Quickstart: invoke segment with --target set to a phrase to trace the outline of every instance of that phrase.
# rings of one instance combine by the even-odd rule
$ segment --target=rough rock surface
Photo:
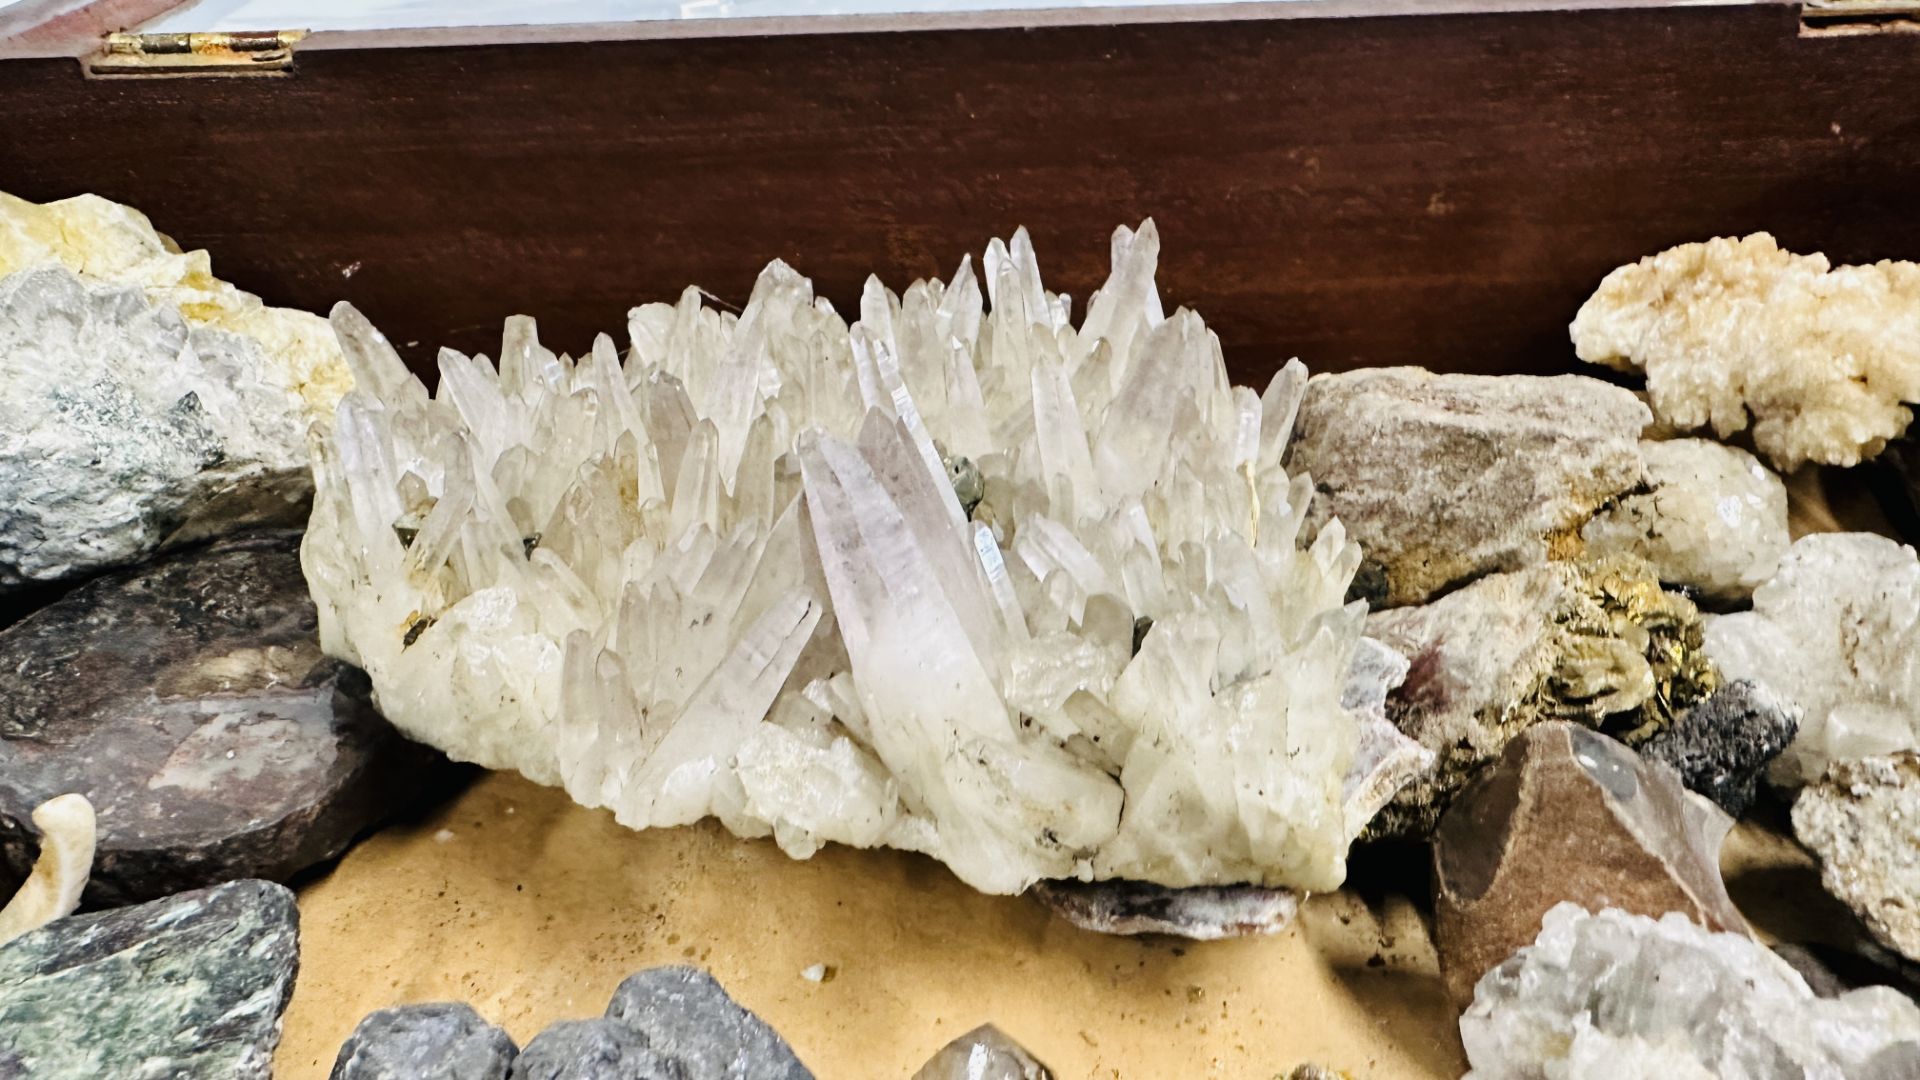
[[[1722,238],[1679,246],[1612,271],[1578,312],[1570,331],[1580,359],[1625,370],[1644,369],[1652,408],[1662,421],[1682,431],[1710,427],[1721,439],[1752,425],[1755,445],[1776,467],[1788,472],[1806,461],[1849,466],[1872,456],[1907,427],[1912,415],[1904,403],[1920,400],[1920,264],[1893,262],[1833,268],[1824,256],[1786,253],[1766,232],[1740,239]]]
[[[1400,730],[1437,755],[1437,765],[1402,788],[1367,830],[1371,839],[1424,839],[1458,791],[1499,754],[1513,736],[1544,719],[1572,719],[1638,743],[1665,725],[1673,712],[1704,698],[1717,680],[1701,659],[1699,614],[1685,598],[1661,590],[1644,565],[1627,557],[1592,561],[1547,563],[1514,573],[1489,576],[1427,605],[1371,613],[1366,632],[1412,660],[1406,680],[1387,698],[1387,714]]]
[[[1484,976],[1459,1026],[1474,1080],[1710,1080],[1718,1078],[1819,1078],[1823,1080],[1894,1080],[1913,1076],[1920,1061],[1920,1007],[1889,987],[1865,988],[1833,998],[1818,998],[1787,963],[1745,935],[1710,932],[1676,913],[1655,919],[1610,909],[1593,915],[1569,902],[1548,913],[1537,939]]]
[[[505,1031],[489,1024],[466,1003],[424,1003],[379,1010],[363,1018],[340,1049],[329,1080],[506,1080],[519,1049]]]
[[[1708,619],[1704,643],[1708,655],[1726,678],[1757,681],[1804,710],[1797,737],[1769,773],[1776,782],[1792,785],[1817,779],[1833,761],[1884,754],[1920,747],[1920,562],[1913,549],[1872,533],[1832,533],[1804,536],[1789,549],[1773,578],[1755,591],[1752,610]]]
[[[616,1020],[598,1018],[555,1022],[533,1038],[514,1061],[510,1073],[511,1080],[697,1080],[684,1064],[651,1048],[644,1033]]]
[[[688,1080],[811,1080],[812,1076],[777,1032],[749,1011],[738,1005],[709,973],[691,966],[666,966],[639,972],[620,983],[604,1015],[638,1031],[647,1045],[684,1066]]]
[[[94,904],[126,903],[242,876],[281,879],[340,852],[357,833],[394,811],[436,779],[442,758],[403,739],[371,708],[365,677],[321,654],[292,535],[233,539],[95,581],[0,633],[0,876],[25,877],[38,845],[28,819],[36,805],[70,791],[88,797],[98,813],[97,857],[87,895]]]
[[[1317,494],[1311,522],[1338,518],[1366,553],[1358,584],[1369,600],[1396,606],[1420,602],[1487,573],[1513,571],[1578,550],[1580,529],[1597,508],[1647,482],[1639,451],[1639,434],[1652,415],[1630,392],[1580,375],[1553,377],[1438,375],[1416,368],[1374,368],[1315,376],[1309,382],[1286,467],[1312,476]]]
[[[291,891],[263,881],[239,881],[138,906],[63,918],[0,948],[0,1076],[60,1080],[174,1077],[267,1080],[296,969],[298,916]]]
[[[1689,789],[1708,797],[1734,818],[1742,817],[1753,803],[1759,782],[1770,762],[1786,749],[1797,732],[1801,709],[1751,680],[1738,680],[1724,685],[1643,744],[1640,749],[1643,756],[1674,768]]]
[[[1656,916],[1675,910],[1715,930],[1746,932],[1746,923],[1726,893],[1719,869],[1719,849],[1733,822],[1710,803],[1686,791],[1671,768],[1642,760],[1619,742],[1566,722],[1536,725],[1510,744],[1498,764],[1459,796],[1434,835],[1435,942],[1447,991],[1464,1007],[1481,976],[1534,937],[1546,912],[1565,901]]]
[[[1017,1043],[990,1023],[972,1030],[948,1043],[914,1074],[912,1080],[1053,1080],[1053,1073]]]
[[[1801,790],[1791,813],[1796,837],[1820,859],[1823,883],[1828,891],[1854,910],[1877,940],[1911,960],[1920,961],[1920,753],[1910,752],[1835,762],[1823,777]]]
[[[1743,599],[1771,575],[1790,543],[1787,492],[1782,479],[1744,450],[1699,438],[1641,442],[1640,452],[1647,469],[1650,490],[1627,494],[1598,511],[1580,532],[1590,553],[1628,552],[1647,560],[1664,583],[1696,589],[1702,594],[1724,602]]]

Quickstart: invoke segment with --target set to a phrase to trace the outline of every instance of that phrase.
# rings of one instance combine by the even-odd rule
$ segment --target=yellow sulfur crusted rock
[[[310,419],[330,423],[335,405],[353,382],[328,322],[309,312],[269,306],[256,297],[214,276],[206,250],[182,252],[172,240],[155,230],[145,214],[91,193],[39,205],[0,191],[0,277],[37,266],[58,262],[85,280],[141,288],[151,303],[175,305],[189,325],[215,328],[254,339],[281,370],[277,373],[301,400]]]
[[[1800,256],[1784,250],[1765,232],[1741,239],[1721,238],[1677,247],[1612,271],[1570,325],[1580,359],[1625,370],[1644,369],[1651,404],[1659,421],[1685,431],[1709,426],[1723,439],[1752,425],[1754,445],[1777,467],[1787,471],[1808,461],[1848,466],[1873,456],[1912,420],[1906,402],[1920,400],[1920,264],[1892,261],[1834,268],[1822,254]]]

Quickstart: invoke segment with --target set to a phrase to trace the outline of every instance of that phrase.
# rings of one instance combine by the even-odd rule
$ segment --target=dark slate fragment
[[[249,537],[181,553],[137,569],[93,581],[0,634],[0,892],[25,878],[38,848],[30,811],[51,796],[74,791],[88,796],[99,815],[98,855],[85,900],[96,907],[141,901],[221,881],[252,877],[281,880],[343,851],[354,836],[445,779],[448,767],[438,753],[406,741],[373,709],[366,675],[321,654],[316,635],[317,618],[298,562],[298,535],[280,533]]]
[[[380,1010],[366,1016],[343,1044],[329,1080],[505,1080],[519,1049],[505,1031],[489,1024],[466,1003],[422,1003]]]
[[[512,1065],[511,1080],[699,1080],[682,1063],[651,1048],[644,1033],[615,1019],[598,1018],[554,1023],[531,1040]]]
[[[0,947],[0,1079],[111,1080],[152,1077],[266,1080],[296,973],[298,953],[298,915],[292,892],[268,881],[247,880],[182,894],[139,906],[60,919]]]
[[[1737,819],[1751,807],[1766,766],[1790,744],[1797,731],[1802,710],[1748,679],[1726,684],[1640,747],[1641,756],[1665,763],[1677,771],[1688,788],[1712,800]]]
[[[627,978],[616,991],[605,1016],[634,1026],[652,1047],[686,1063],[689,1080],[811,1080],[813,1074],[799,1061],[788,1044],[766,1023],[736,1003],[709,973],[691,966],[669,966],[645,970]]]

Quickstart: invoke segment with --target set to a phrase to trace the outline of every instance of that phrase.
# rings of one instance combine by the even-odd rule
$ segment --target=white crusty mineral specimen
[[[1582,528],[1582,537],[1591,553],[1628,552],[1644,558],[1665,583],[1696,588],[1703,594],[1721,600],[1743,599],[1771,575],[1790,542],[1787,493],[1781,479],[1746,451],[1700,438],[1642,442],[1640,451],[1647,470],[1649,490],[1625,496],[1601,510]]]
[[[1911,548],[1874,534],[1838,533],[1809,535],[1792,544],[1773,578],[1755,590],[1752,610],[1708,619],[1704,644],[1708,656],[1727,679],[1752,679],[1805,709],[1796,739],[1770,770],[1775,781],[1797,785],[1817,779],[1833,761],[1920,748],[1920,562]]]
[[[1920,959],[1920,828],[1920,753],[1908,752],[1838,761],[1801,791],[1792,808],[1795,837],[1820,860],[1823,884],[1829,892],[1852,908],[1876,939],[1910,959]]]
[[[350,378],[324,321],[307,313],[270,308],[209,274],[205,252],[179,254],[134,211],[90,196],[38,207],[0,194],[0,589],[60,579],[138,560],[166,547],[256,524],[298,522],[311,490],[306,441],[309,426],[327,419]]]
[[[0,945],[76,910],[90,875],[96,844],[96,817],[92,805],[82,794],[65,794],[44,802],[33,811],[32,819],[40,834],[40,850],[29,876],[0,912]]]
[[[1580,359],[1625,370],[1644,369],[1652,407],[1661,421],[1683,431],[1709,427],[1722,439],[1752,424],[1754,444],[1779,468],[1788,471],[1807,461],[1850,466],[1876,453],[1912,419],[1905,403],[1920,400],[1920,265],[1902,261],[1832,268],[1824,255],[1799,256],[1781,249],[1769,234],[1757,233],[1743,239],[1721,238],[1677,247],[1613,271],[1578,312],[1570,331]]]
[[[1610,909],[1594,914],[1565,902],[1547,913],[1539,938],[1483,977],[1459,1026],[1471,1068],[1469,1080],[1898,1080],[1920,1061],[1920,1007],[1890,987],[1868,987],[1833,998],[1817,998],[1801,976],[1768,948],[1744,935],[1710,932],[1675,912],[1655,920]]]
[[[402,729],[464,760],[518,770],[640,829],[715,816],[741,835],[770,835],[798,858],[828,842],[926,851],[982,891],[1015,892],[1042,878],[1132,879],[1173,886],[1248,882],[1325,890],[1342,880],[1348,835],[1342,784],[1356,751],[1356,722],[1339,701],[1365,613],[1341,602],[1361,555],[1336,522],[1298,544],[1312,486],[1279,466],[1306,378],[1296,361],[1263,394],[1229,385],[1215,336],[1188,310],[1164,315],[1154,283],[1159,241],[1151,225],[1114,234],[1112,274],[1074,327],[1068,298],[1045,291],[1025,232],[987,249],[983,284],[964,261],[951,282],[920,282],[897,296],[870,280],[851,327],[783,263],[769,265],[738,316],[703,308],[699,291],[632,311],[625,364],[604,336],[577,362],[541,347],[530,319],[509,319],[499,364],[444,351],[433,396],[350,308],[334,313],[357,382],[320,450],[315,508],[303,555],[328,650],[369,670],[383,710]]]

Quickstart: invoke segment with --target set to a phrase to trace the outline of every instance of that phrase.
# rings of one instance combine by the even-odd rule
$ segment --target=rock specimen
[[[1640,443],[1651,490],[1626,494],[1597,513],[1580,531],[1590,553],[1625,551],[1647,560],[1663,582],[1693,588],[1717,600],[1742,600],[1772,574],[1789,543],[1787,492],[1781,479],[1745,451],[1700,438]]]
[[[1651,403],[1660,420],[1682,431],[1709,427],[1723,439],[1752,425],[1755,445],[1779,468],[1786,472],[1808,461],[1848,466],[1873,456],[1912,419],[1905,402],[1920,400],[1920,264],[1893,262],[1833,268],[1823,255],[1799,256],[1782,250],[1769,234],[1685,244],[1612,271],[1580,310],[1570,329],[1580,359],[1624,370],[1644,369]]]
[[[1911,1076],[1920,1051],[1920,1007],[1891,988],[1873,987],[1819,999],[1785,961],[1745,935],[1711,932],[1674,913],[1655,920],[1612,909],[1592,915],[1572,903],[1550,911],[1537,938],[1483,978],[1459,1026],[1474,1080],[1701,1080],[1772,1077],[1892,1080]]]
[[[329,1080],[505,1080],[519,1049],[505,1031],[487,1023],[472,1007],[463,1003],[426,1003],[380,1010],[364,1017],[341,1048]]]
[[[267,1080],[297,965],[297,912],[291,891],[263,881],[239,881],[134,907],[67,917],[0,947],[0,1075],[49,1078],[216,1077],[226,1080]]]
[[[389,814],[433,780],[438,754],[406,742],[372,709],[364,677],[321,654],[296,554],[297,536],[273,535],[227,541],[94,581],[0,634],[0,876],[24,877],[33,861],[36,839],[28,817],[42,801],[64,792],[82,793],[99,812],[97,861],[87,895],[96,904],[126,903],[238,877],[283,878],[340,852],[357,833]]]
[[[1754,681],[1739,680],[1724,685],[1640,746],[1642,756],[1673,768],[1688,788],[1710,799],[1735,819],[1745,815],[1756,795],[1758,783],[1768,764],[1790,745],[1796,733],[1801,710]]]
[[[1367,633],[1410,658],[1411,668],[1404,682],[1387,698],[1387,714],[1402,731],[1438,756],[1438,765],[1404,787],[1368,829],[1370,838],[1425,838],[1457,792],[1500,753],[1512,737],[1543,719],[1575,720],[1637,744],[1667,724],[1674,713],[1704,699],[1718,681],[1700,651],[1701,622],[1691,602],[1663,590],[1644,565],[1628,556],[1593,561],[1544,563],[1519,572],[1489,576],[1427,605],[1376,612],[1368,617]]]
[[[40,207],[0,195],[0,591],[131,563],[161,549],[255,525],[296,523],[304,516],[311,489],[306,441],[309,425],[325,421],[350,380],[323,321],[308,313],[271,308],[211,276],[205,252],[181,254],[132,210],[89,196]]]
[[[1337,516],[1367,555],[1361,578],[1368,599],[1391,605],[1416,604],[1489,572],[1514,571],[1578,549],[1580,529],[1598,507],[1647,483],[1637,440],[1651,413],[1630,392],[1580,375],[1552,377],[1437,375],[1418,368],[1376,368],[1316,376],[1310,381],[1287,465],[1292,472],[1310,474],[1319,495],[1310,524]]]
[[[1361,554],[1335,523],[1300,541],[1312,490],[1280,466],[1306,373],[1294,363],[1261,394],[1229,385],[1216,341],[1192,312],[1163,313],[1153,282],[1159,239],[1150,224],[1114,234],[1112,275],[1075,327],[1066,298],[1045,291],[1025,233],[987,249],[986,305],[970,267],[896,295],[871,281],[851,328],[784,264],[769,265],[739,316],[704,309],[699,291],[633,311],[625,365],[604,337],[578,362],[543,349],[528,318],[509,320],[499,365],[445,351],[434,398],[351,308],[334,314],[357,384],[320,447],[315,508],[303,555],[328,651],[370,671],[382,710],[404,730],[464,760],[518,770],[638,829],[712,817],[803,858],[829,842],[925,851],[978,889],[1012,894],[1043,878],[1132,879],[1173,886],[1249,883],[1325,890],[1342,880],[1347,837],[1342,784],[1360,736],[1339,700],[1364,611],[1342,603]]]
[[[957,1038],[945,1046],[914,1074],[912,1080],[1053,1080],[1053,1073],[1018,1044],[993,1025],[987,1023]]]
[[[1920,831],[1920,753],[1910,752],[1834,762],[1820,779],[1801,790],[1791,814],[1796,837],[1820,859],[1823,884],[1829,892],[1853,908],[1876,939],[1911,960],[1920,960]]]
[[[670,966],[646,970],[629,977],[616,989],[605,1016],[638,1032],[646,1045],[683,1066],[689,1080],[811,1080],[812,1075],[799,1061],[783,1038],[757,1016],[738,1005],[709,973],[691,966]]]
[[[1480,977],[1538,934],[1542,916],[1563,901],[1652,915],[1679,912],[1715,930],[1746,932],[1746,923],[1725,891],[1719,868],[1719,849],[1733,822],[1707,801],[1686,791],[1670,768],[1642,760],[1618,742],[1575,725],[1555,721],[1532,728],[1511,742],[1498,765],[1459,796],[1434,835],[1435,942],[1447,991],[1464,1007]]]
[[[1920,748],[1920,562],[1912,549],[1874,534],[1811,534],[1793,544],[1774,577],[1754,592],[1752,611],[1712,618],[1707,623],[1705,646],[1709,656],[1726,678],[1757,680],[1804,710],[1796,739],[1774,766],[1770,776],[1784,784],[1806,783],[1820,776],[1833,761]]]
[[[514,1061],[509,1075],[514,1080],[697,1080],[683,1064],[650,1048],[644,1036],[633,1028],[611,1019],[594,1019],[556,1022],[534,1037]]]
[[[39,832],[39,852],[29,877],[0,912],[0,945],[76,910],[87,882],[95,848],[96,822],[93,808],[83,796],[69,794],[50,799],[34,810],[30,818]]]

